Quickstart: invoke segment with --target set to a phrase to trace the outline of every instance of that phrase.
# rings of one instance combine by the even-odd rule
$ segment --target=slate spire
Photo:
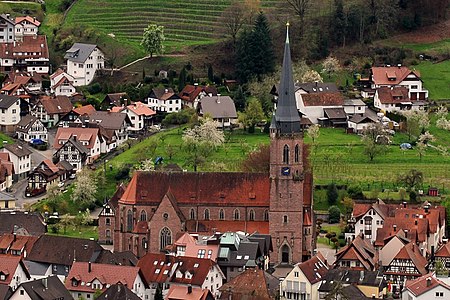
[[[288,22],[286,32],[286,38],[283,62],[279,87],[277,109],[276,108],[275,118],[278,128],[282,134],[292,133],[296,133],[300,132],[300,117],[297,108],[295,96],[295,90],[293,78],[292,63],[291,58],[289,38],[289,24]]]

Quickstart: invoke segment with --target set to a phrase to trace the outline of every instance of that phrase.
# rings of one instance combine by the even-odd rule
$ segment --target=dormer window
[[[76,287],[77,285],[78,287],[78,281],[74,279],[72,281],[72,286]]]

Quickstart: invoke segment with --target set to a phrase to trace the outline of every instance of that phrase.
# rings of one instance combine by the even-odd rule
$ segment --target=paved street
[[[320,251],[327,261],[329,265],[333,264],[335,260],[335,256],[336,250],[326,246],[326,245],[321,244],[317,244],[317,251]]]

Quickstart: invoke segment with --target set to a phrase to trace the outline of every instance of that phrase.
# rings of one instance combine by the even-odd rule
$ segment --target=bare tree
[[[286,0],[289,5],[294,9],[295,14],[299,16],[300,20],[300,35],[303,36],[305,23],[305,17],[308,9],[310,5],[311,0]]]
[[[234,46],[236,43],[237,35],[247,21],[248,14],[247,9],[245,4],[240,1],[236,0],[231,3],[229,7],[225,9],[220,18],[221,23],[225,24],[225,31],[227,35],[231,36]]]

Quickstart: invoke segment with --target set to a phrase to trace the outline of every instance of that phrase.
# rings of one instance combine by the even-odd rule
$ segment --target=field
[[[415,67],[419,70],[421,74],[421,78],[424,82],[425,88],[429,90],[429,95],[430,99],[436,100],[443,99],[450,99],[450,60],[448,60],[438,63],[433,63],[429,61],[425,61],[416,66]],[[450,41],[449,43],[448,48],[450,52]]]

